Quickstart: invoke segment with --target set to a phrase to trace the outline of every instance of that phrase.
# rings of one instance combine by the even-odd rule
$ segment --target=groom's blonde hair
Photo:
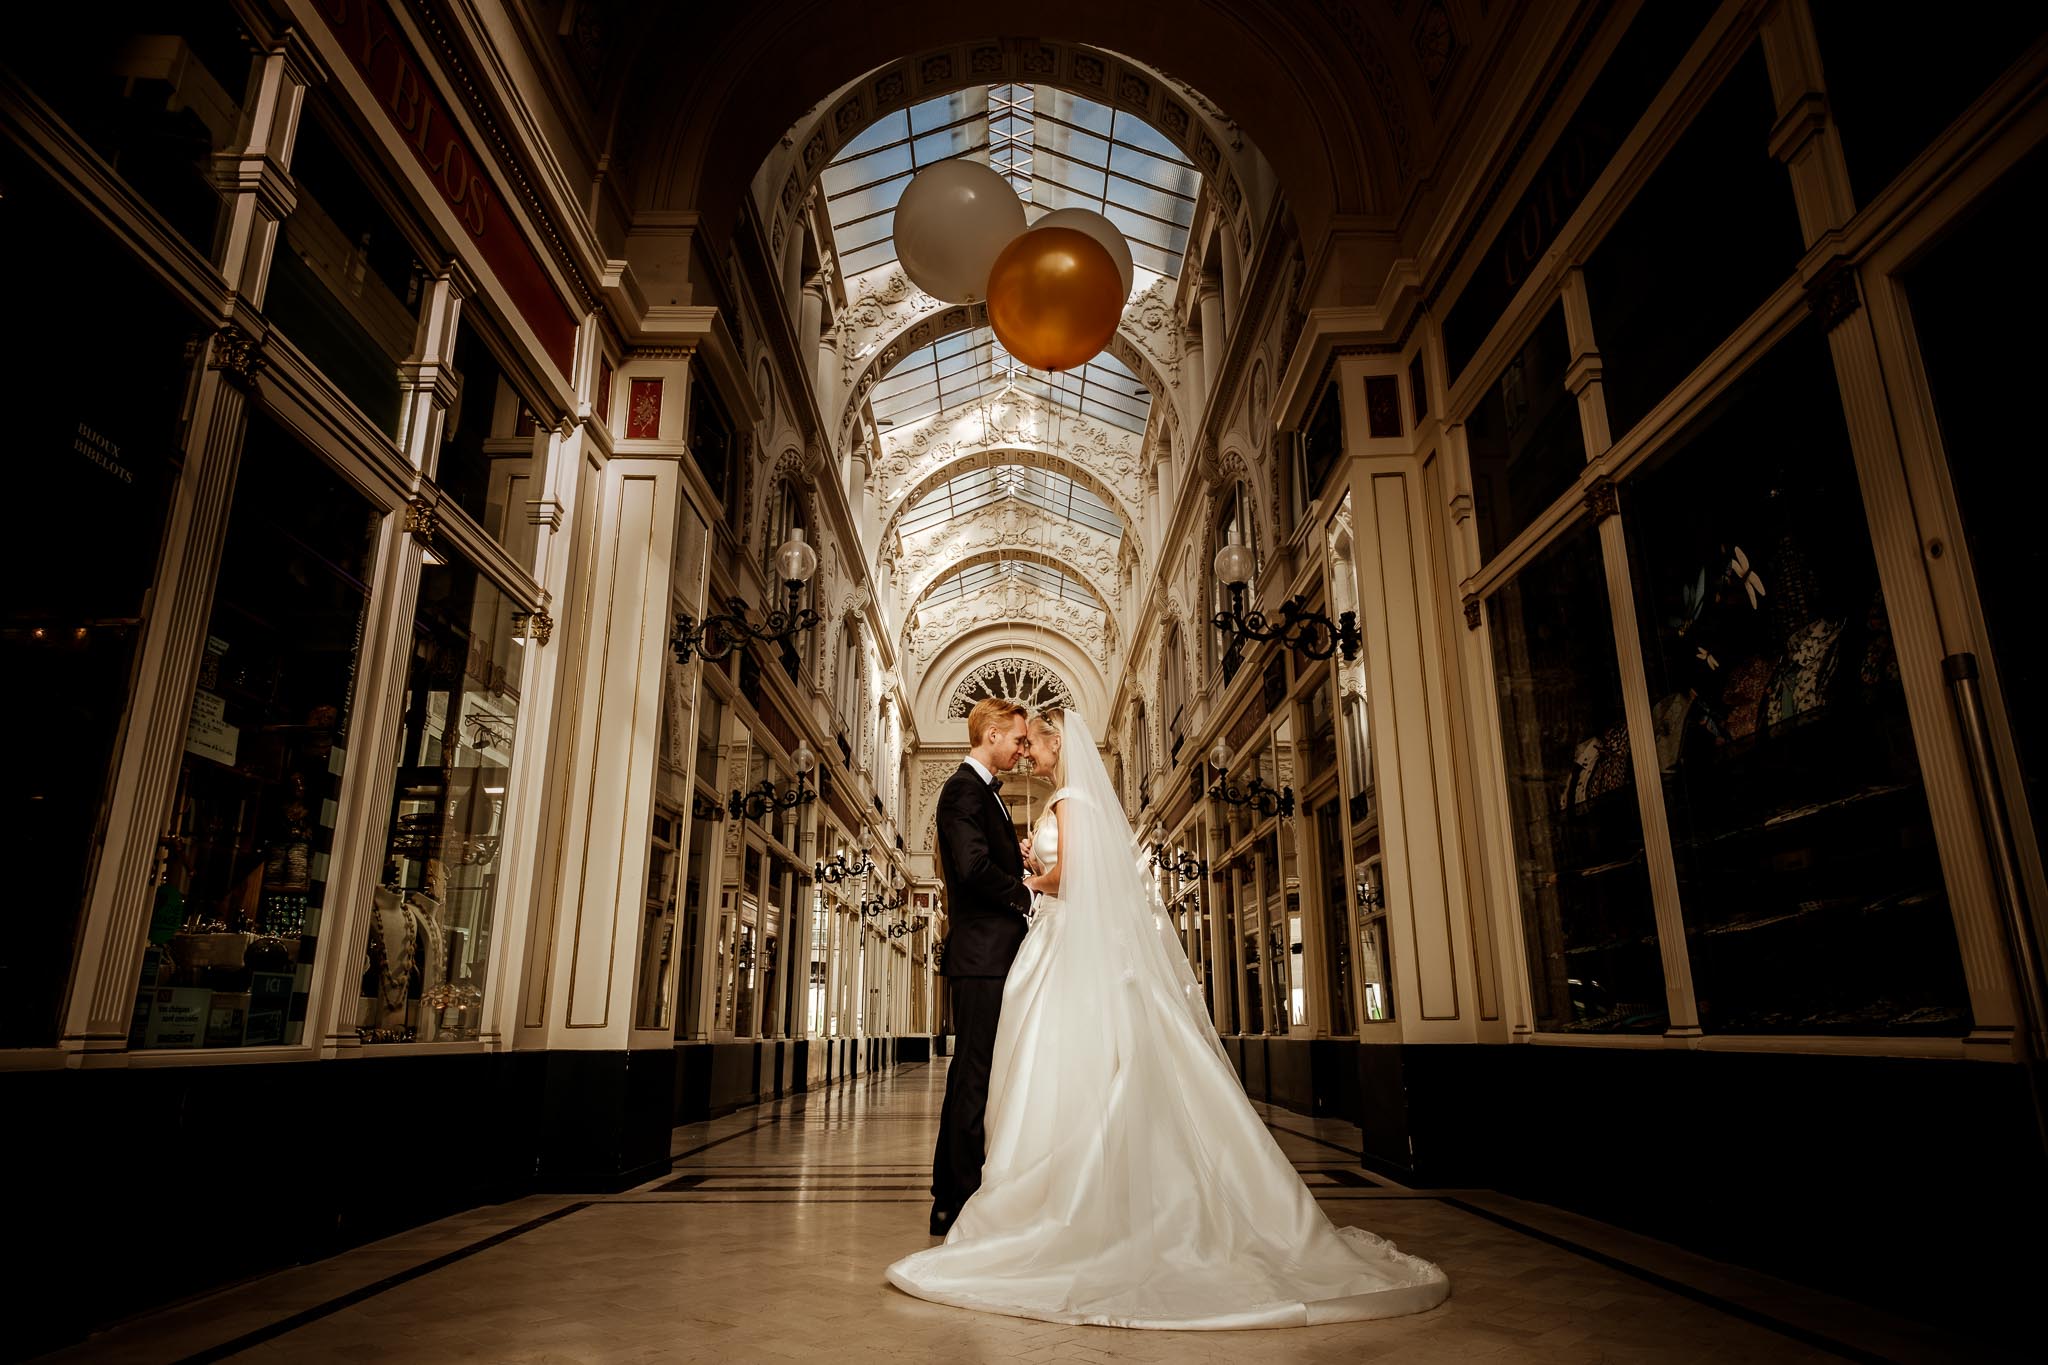
[[[969,748],[978,747],[991,727],[1006,723],[1013,717],[1026,715],[1029,709],[1020,702],[1006,698],[986,697],[975,703],[967,718]]]

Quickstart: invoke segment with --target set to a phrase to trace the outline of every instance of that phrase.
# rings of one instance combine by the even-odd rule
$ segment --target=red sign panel
[[[627,433],[629,439],[659,439],[662,393],[662,380],[658,378],[636,378],[631,381]]]
[[[494,275],[565,377],[570,374],[577,322],[551,283],[542,264],[484,172],[484,165],[447,109],[384,0],[317,0],[316,7],[377,101],[403,135],[413,155],[474,241]]]

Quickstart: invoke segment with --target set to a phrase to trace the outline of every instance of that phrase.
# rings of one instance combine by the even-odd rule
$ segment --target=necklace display
[[[372,955],[379,973],[379,1002],[387,1024],[393,1015],[402,1020],[406,1005],[406,995],[417,946],[416,921],[408,906],[393,893],[380,889],[373,910],[373,925],[376,931]]]

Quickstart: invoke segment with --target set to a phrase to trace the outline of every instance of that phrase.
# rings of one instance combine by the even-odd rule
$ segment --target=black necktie
[[[999,794],[1001,789],[1002,783],[1000,777],[992,777],[988,784],[990,792]]]

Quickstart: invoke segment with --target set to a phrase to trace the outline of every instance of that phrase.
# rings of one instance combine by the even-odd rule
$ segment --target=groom
[[[988,698],[976,703],[968,718],[969,754],[940,792],[937,809],[937,839],[949,923],[941,971],[949,979],[956,1048],[949,1071],[933,1167],[931,1234],[945,1236],[962,1206],[980,1185],[984,1152],[984,1115],[1004,981],[1026,931],[1031,898],[1022,880],[1025,873],[1020,842],[999,794],[999,773],[1010,772],[1029,751],[1026,707],[1014,701]]]

